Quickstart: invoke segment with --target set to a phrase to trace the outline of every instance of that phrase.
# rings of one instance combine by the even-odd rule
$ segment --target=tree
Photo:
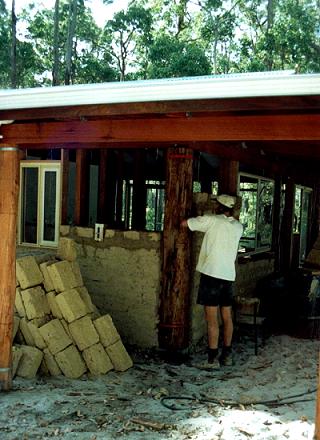
[[[15,5],[15,0],[12,0],[11,17],[11,88],[16,88],[17,86],[17,68],[16,61],[17,47],[16,28],[17,18],[16,20]]]
[[[104,30],[104,39],[112,38],[112,47],[110,53],[116,64],[119,72],[119,81],[125,80],[129,70],[141,65],[142,60],[145,56],[146,49],[149,45],[151,40],[152,18],[150,10],[139,4],[131,2],[126,11],[122,10],[114,15],[113,19],[108,21]]]
[[[52,85],[55,86],[59,84],[59,21],[60,17],[59,12],[59,0],[55,0],[54,21],[54,26],[53,47],[53,59],[52,80]]]
[[[209,61],[205,54],[204,50],[197,44],[193,42],[180,41],[173,37],[166,35],[160,35],[155,40],[151,47],[150,46],[149,58],[150,65],[148,69],[148,78],[164,78],[190,76],[205,75],[211,73],[211,66]]]

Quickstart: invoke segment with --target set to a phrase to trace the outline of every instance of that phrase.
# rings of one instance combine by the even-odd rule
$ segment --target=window
[[[165,196],[165,186],[164,182],[151,180],[147,180],[145,183],[146,191],[146,225],[145,229],[149,231],[163,231]],[[133,180],[124,180],[123,183],[122,216],[122,221],[126,229],[132,229],[132,208],[133,184]]]
[[[60,163],[49,162],[28,162],[26,161],[21,163],[20,170],[20,193],[19,212],[18,235],[20,244],[51,246],[57,246],[58,242],[59,234],[60,204]]]
[[[271,249],[272,239],[272,227],[273,207],[274,185],[274,180],[248,174],[240,173],[239,178],[239,189],[242,200],[242,206],[240,214],[240,221],[244,227],[244,231],[240,243],[242,247],[241,251],[247,252],[251,252],[267,250]]]
[[[164,216],[165,194],[165,187],[164,182],[154,181],[147,180],[146,184],[147,192],[146,223],[146,230],[153,231],[161,231],[163,228]]]

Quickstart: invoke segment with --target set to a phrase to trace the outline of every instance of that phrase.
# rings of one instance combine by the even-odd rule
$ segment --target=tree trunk
[[[71,83],[72,75],[72,59],[73,43],[73,39],[75,34],[77,15],[77,0],[70,0],[69,7],[69,12],[68,31],[66,47],[66,60],[65,81],[65,85],[69,85]]]
[[[181,221],[190,216],[192,201],[192,176],[193,154],[191,149],[183,148],[171,148],[168,150],[167,163],[166,194],[166,199],[163,238],[162,290],[160,299],[159,320],[159,346],[170,351],[180,350],[186,348],[189,342],[189,325],[190,317],[189,302],[190,290],[189,286],[190,270],[190,256],[191,252],[190,235],[187,228],[180,228]]]
[[[55,3],[54,24],[54,38],[53,45],[54,43],[53,50],[53,61],[54,59],[52,75],[53,79],[52,85],[55,86],[59,85],[59,0],[56,0]]]
[[[1,227],[0,242],[0,259],[1,263],[0,268],[0,338],[0,390],[10,390],[12,383],[12,344],[13,322],[16,282],[16,227],[18,196],[19,182],[19,150],[14,147],[9,147],[2,146],[0,149],[0,182],[1,186],[0,199],[0,223]]]
[[[16,54],[17,50],[16,49],[17,42],[16,35],[16,23],[17,21],[15,11],[15,0],[12,0],[11,21],[11,88],[16,88],[17,86],[17,73]]]

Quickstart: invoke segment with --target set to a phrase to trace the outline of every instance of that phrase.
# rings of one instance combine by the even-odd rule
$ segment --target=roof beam
[[[25,144],[32,145],[42,145],[44,149],[48,144],[87,143],[105,144],[139,142],[178,142],[201,141],[285,141],[311,141],[320,140],[320,114],[300,115],[291,114],[287,115],[225,115],[198,117],[187,116],[181,117],[137,119],[115,119],[109,120],[48,122],[32,123],[14,123],[10,125],[1,127],[1,133],[3,137],[3,142],[16,144],[23,148]]]

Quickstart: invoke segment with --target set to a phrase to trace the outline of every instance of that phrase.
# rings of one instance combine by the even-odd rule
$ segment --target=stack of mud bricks
[[[13,361],[13,375],[30,378],[34,377],[38,371],[49,375],[56,376],[62,374],[69,378],[78,378],[87,372],[95,376],[107,373],[111,370],[124,371],[132,366],[132,361],[125,348],[109,314],[100,316],[83,282],[79,267],[77,262],[51,260],[38,264],[34,256],[28,256],[16,260],[16,273],[17,281],[15,305]]]

